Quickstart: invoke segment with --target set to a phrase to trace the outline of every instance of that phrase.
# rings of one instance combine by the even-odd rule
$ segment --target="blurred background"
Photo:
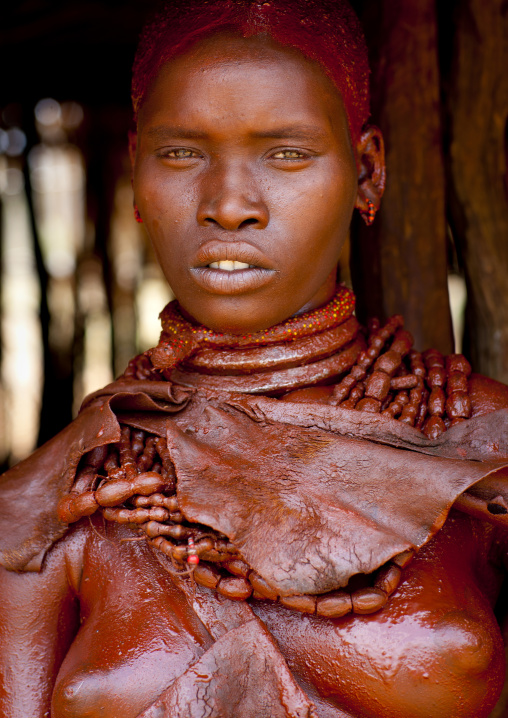
[[[0,316],[0,465],[6,467],[22,458],[72,420],[84,396],[120,375],[131,357],[157,342],[159,331],[158,313],[171,297],[141,225],[134,222],[127,141],[131,120],[129,89],[131,67],[139,31],[154,2],[20,0],[2,7],[0,27]],[[363,22],[371,54],[374,122],[380,125],[386,137],[389,179],[383,209],[370,229],[355,220],[340,270],[341,278],[358,292],[358,316],[403,314],[421,349],[432,345],[446,352],[463,349],[477,370],[508,382],[508,132],[508,3],[504,0],[448,0],[357,0],[353,3]]]
[[[1,331],[0,459],[6,464],[16,462],[67,424],[77,411],[84,396],[120,375],[131,357],[157,342],[159,333],[158,313],[172,296],[152,254],[142,226],[134,221],[127,138],[131,122],[130,96],[130,72],[137,38],[150,3],[48,2],[35,0],[10,4],[2,10],[1,43],[2,88],[0,105]]]

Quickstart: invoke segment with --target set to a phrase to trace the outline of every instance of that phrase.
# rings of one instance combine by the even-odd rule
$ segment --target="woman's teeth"
[[[220,260],[222,261],[213,262],[208,265],[210,268],[223,270],[226,271],[230,271],[241,270],[251,268],[255,265],[250,265],[246,263],[234,260]]]

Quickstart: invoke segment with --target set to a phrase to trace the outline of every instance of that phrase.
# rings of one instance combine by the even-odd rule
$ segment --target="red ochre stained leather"
[[[248,563],[271,585],[284,595],[325,592],[345,585],[353,573],[369,573],[406,548],[421,547],[440,529],[455,498],[482,478],[508,464],[508,412],[504,410],[460,424],[436,440],[427,440],[419,431],[395,421],[329,406],[286,402],[249,396],[224,396],[186,390],[164,382],[123,380],[92,396],[77,419],[51,441],[2,477],[3,500],[0,517],[0,562],[12,570],[39,570],[45,551],[67,530],[56,514],[57,501],[70,490],[79,458],[93,447],[119,439],[118,417],[124,423],[167,437],[178,480],[178,499],[186,519],[203,523],[227,535],[238,546]],[[489,445],[482,444],[483,435],[489,435]]]

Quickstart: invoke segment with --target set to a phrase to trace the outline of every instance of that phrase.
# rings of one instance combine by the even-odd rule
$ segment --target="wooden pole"
[[[395,313],[402,313],[419,349],[434,347],[444,352],[453,351],[447,284],[445,187],[440,108],[440,88],[437,45],[437,25],[435,0],[364,0],[362,15],[371,56],[372,78],[372,120],[383,130],[387,152],[387,186],[381,210],[371,228],[359,228],[352,247],[352,277],[359,299],[358,312],[362,321],[368,316],[388,316]]]
[[[505,0],[460,0],[455,7],[454,61],[451,78],[448,103],[451,141],[448,155],[450,182],[450,219],[463,263],[468,289],[467,327],[466,347],[476,371],[508,383],[508,177],[507,164],[508,142],[507,126],[508,110],[508,14]]]

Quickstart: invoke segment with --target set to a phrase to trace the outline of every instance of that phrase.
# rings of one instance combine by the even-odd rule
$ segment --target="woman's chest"
[[[433,717],[487,715],[499,689],[503,671],[501,639],[489,605],[471,570],[471,563],[442,544],[442,539],[434,543],[407,569],[403,584],[385,609],[377,614],[332,620],[309,617],[266,603],[252,603],[253,611],[262,619],[275,638],[293,674],[318,706],[318,716],[428,716],[431,705]],[[53,718],[94,716],[134,718],[211,646],[213,640],[204,625],[150,551],[132,545],[101,542],[89,554],[81,582],[83,599],[83,623],[59,674],[53,700]],[[457,696],[467,694],[466,712],[457,712]]]
[[[257,603],[253,608],[274,636],[294,674],[302,685],[309,686],[310,694],[317,702],[335,706],[348,715],[366,718],[424,718],[462,718],[489,716],[499,696],[505,676],[504,649],[501,634],[492,607],[498,589],[499,575],[486,562],[486,552],[479,547],[469,519],[454,515],[445,527],[419,554],[405,570],[399,589],[380,612],[364,616],[350,615],[332,620],[296,614],[283,608]]]
[[[149,548],[128,542],[122,543],[120,538],[132,537],[132,533],[108,529],[104,541],[94,534],[87,545],[80,584],[81,626],[59,671],[53,696],[52,713],[53,718],[79,718],[100,716],[104,718],[128,718],[136,716],[212,645],[213,639]]]

